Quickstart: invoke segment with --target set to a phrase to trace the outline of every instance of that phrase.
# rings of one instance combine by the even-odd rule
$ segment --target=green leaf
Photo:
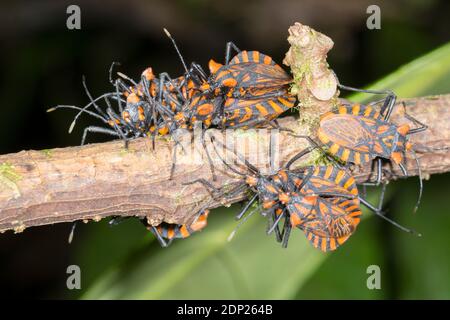
[[[387,89],[393,90],[398,96],[403,98],[412,97],[417,97],[426,95],[447,94],[450,86],[450,43],[445,45],[403,66],[389,75],[369,86],[370,89],[376,89],[380,90]],[[359,93],[351,96],[351,99],[357,101],[364,101],[371,97],[366,94]]]
[[[269,298],[280,299],[292,297],[298,291],[298,285],[307,279],[310,274],[326,256],[311,247],[301,233],[295,233],[291,239],[292,245],[284,251],[270,236],[265,235],[265,220],[256,214],[240,228],[232,241],[228,242],[227,238],[237,224],[232,215],[239,210],[235,205],[232,209],[222,209],[214,210],[208,226],[204,231],[191,237],[188,241],[175,241],[169,248],[165,249],[155,246],[148,246],[137,261],[131,262],[129,258],[120,266],[110,271],[84,294],[82,298],[96,298],[105,299],[116,298],[149,299],[206,298],[213,299],[233,298],[262,299]]]
[[[274,241],[273,237],[265,234],[265,219],[256,214],[241,227],[231,242],[226,241],[228,236],[237,224],[233,217],[239,210],[236,205],[228,209],[219,209],[213,211],[209,220],[209,226],[202,232],[194,235],[188,239],[175,241],[170,248],[162,249],[154,242],[138,240],[130,240],[128,232],[139,233],[137,223],[134,230],[126,232],[119,226],[114,230],[123,242],[134,242],[128,245],[129,253],[122,250],[120,256],[114,257],[116,262],[100,272],[96,271],[96,280],[83,291],[81,297],[88,299],[195,299],[199,298],[216,299],[286,299],[305,296],[299,293],[303,286],[327,259],[335,254],[325,254],[313,248],[299,230],[293,230],[289,248],[284,250]],[[450,85],[450,43],[408,64],[371,86],[374,89],[392,88],[400,97],[408,97],[444,93]],[[100,250],[96,245],[96,241],[90,238],[89,243],[84,243],[91,251]],[[357,94],[350,98],[356,101],[362,101],[367,95]],[[345,258],[347,246],[345,245],[339,249],[339,255]],[[340,269],[328,268],[334,271],[336,277],[340,277]],[[95,258],[91,257],[91,265],[95,262]]]

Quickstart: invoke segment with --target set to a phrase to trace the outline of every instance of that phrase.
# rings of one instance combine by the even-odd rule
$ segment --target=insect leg
[[[189,182],[185,182],[181,184],[184,185],[188,185],[196,183],[201,183],[206,189],[212,198],[216,201],[220,201],[219,196],[220,198],[221,193],[222,193],[220,189],[214,186],[208,181],[205,179],[201,178]]]
[[[367,187],[364,183],[362,186],[362,191],[360,193],[362,196],[363,197],[365,198],[367,195]]]
[[[108,107],[106,111],[111,120],[112,123],[115,130],[123,140],[125,143],[125,149],[128,149],[128,140],[126,136],[127,134],[123,132],[121,127],[119,127],[115,120],[118,119],[123,126],[125,127],[129,127],[129,124],[125,122],[116,114],[112,108],[108,98],[104,96],[104,99]]]
[[[166,34],[171,41],[177,53],[185,71],[188,75],[189,71],[190,70],[188,70],[183,57],[180,52],[176,43],[174,39],[171,35],[168,30],[164,28],[165,29],[163,29]]]
[[[296,161],[305,155],[309,153],[316,148],[314,147],[309,147],[301,151],[295,155],[286,163],[284,167],[287,169],[290,169],[290,166]]]
[[[359,198],[360,202],[373,212],[374,214],[387,221],[396,227],[403,231],[419,236],[421,236],[421,234],[416,232],[415,230],[406,228],[394,221],[390,219],[380,212],[379,208],[376,208],[364,199],[360,197]]]
[[[119,79],[113,80],[112,77],[113,70],[115,66],[119,66],[122,65],[118,62],[112,62],[112,63],[109,70],[109,80],[111,84],[116,88],[118,92],[119,85],[121,87],[123,91],[125,91],[130,92],[130,91],[127,85],[125,85],[121,79]],[[122,111],[121,109],[120,111]]]
[[[290,235],[292,228],[292,226],[289,219],[285,219],[285,221],[283,229],[282,242],[282,246],[283,248],[287,248]]]
[[[147,229],[153,233],[161,246],[162,247],[167,247],[171,244],[172,240],[173,239],[166,241],[158,230],[155,226],[148,226]]]
[[[225,65],[227,65],[229,63],[231,54],[231,50],[235,50],[238,54],[239,53],[242,51],[232,42],[227,42],[226,46],[225,55]]]
[[[386,99],[384,99],[384,103],[382,107],[381,106],[380,114],[384,116],[384,118],[386,121],[389,119],[397,97],[395,93],[393,91],[389,90],[378,90],[364,89],[360,89],[344,85],[343,85],[339,83],[338,86],[339,88],[344,90],[358,92],[374,94],[383,94],[387,95]],[[386,114],[384,113],[387,112]]]
[[[113,130],[100,127],[93,126],[85,127],[82,138],[81,145],[84,145],[87,133],[90,132],[102,133],[114,136],[120,136],[117,132]]]
[[[160,73],[159,78],[160,76],[160,85],[161,87],[161,82],[163,85],[167,82],[169,82],[175,89],[178,95],[181,97],[183,96],[179,86],[175,86],[174,83],[174,81],[167,72],[162,72],[164,73]],[[160,89],[159,96],[161,96],[163,92],[160,87]],[[160,100],[159,102],[161,102]]]
[[[402,103],[404,109],[404,113],[405,117],[419,127],[411,129],[408,133],[409,134],[413,134],[421,132],[426,130],[427,128],[428,130],[428,125],[425,124],[416,119],[407,113],[406,108],[405,102],[403,100]]]
[[[238,220],[240,220],[248,210],[250,207],[255,201],[258,197],[258,196],[257,192],[247,203],[238,215],[236,215],[235,219]]]
[[[369,182],[371,181],[365,182],[361,184],[364,186],[378,186],[381,184],[382,180],[382,160],[381,158],[377,158],[375,162],[374,160],[373,163],[376,167],[376,171],[377,173],[375,182]],[[373,166],[372,169],[373,171]],[[370,176],[369,179],[370,180]]]
[[[299,138],[303,138],[307,140],[313,147],[310,148],[310,152],[311,151],[315,149],[319,149],[320,152],[331,162],[336,166],[341,169],[344,169],[344,167],[331,156],[316,142],[310,137],[308,136],[292,134],[289,133],[289,135]],[[289,164],[292,165],[292,163],[298,159],[299,158],[296,159]],[[288,168],[290,167],[286,166],[284,167]],[[300,155],[299,159],[301,157]]]
[[[408,176],[408,173],[406,167],[401,163],[398,164],[401,170],[403,175],[406,177]]]
[[[274,231],[275,231],[277,242],[281,242],[282,239],[278,224],[285,215],[286,207],[278,217],[274,209],[271,215],[271,219],[269,221],[269,225],[267,230],[267,234],[269,235]]]
[[[189,74],[188,74],[191,79],[198,85],[200,85],[208,80],[208,77],[203,69],[199,64],[195,63],[191,63],[191,66]]]
[[[415,212],[417,211],[421,201],[423,190],[423,179],[420,164],[419,159],[418,159],[416,154],[413,149],[411,151],[414,157],[417,167],[418,171],[419,183],[419,192],[418,199],[415,206],[414,211]]]

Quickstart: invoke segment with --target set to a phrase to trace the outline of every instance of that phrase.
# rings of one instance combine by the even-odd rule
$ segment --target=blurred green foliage
[[[294,230],[288,249],[281,249],[272,238],[265,235],[265,220],[256,214],[241,227],[233,240],[228,243],[227,238],[236,225],[233,217],[239,210],[238,206],[213,210],[208,227],[203,231],[184,241],[175,241],[170,248],[162,249],[136,221],[130,221],[110,229],[103,223],[86,225],[88,236],[78,243],[78,260],[84,274],[83,289],[79,294],[79,298],[166,299],[222,299],[245,298],[261,299],[362,298],[450,298],[450,253],[447,247],[449,237],[450,215],[450,202],[446,195],[448,191],[443,188],[449,175],[433,176],[425,185],[425,192],[421,207],[416,215],[412,213],[417,193],[417,182],[412,179],[393,183],[389,186],[390,196],[388,202],[389,214],[405,225],[414,227],[424,235],[420,238],[402,232],[378,218],[365,219],[348,242],[334,253],[324,254],[311,247],[301,232]],[[412,62],[374,84],[370,88],[391,88],[401,97],[408,97],[444,93],[450,88],[450,43]],[[371,264],[379,265],[382,272],[382,290],[368,290],[366,286],[367,268]],[[359,94],[351,96],[353,100],[362,101],[368,96]],[[376,198],[376,194],[371,194],[371,200]],[[371,215],[365,210],[364,216]]]

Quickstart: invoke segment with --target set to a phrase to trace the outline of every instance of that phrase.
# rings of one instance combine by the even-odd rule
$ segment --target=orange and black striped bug
[[[294,106],[296,99],[294,96],[288,95],[284,89],[269,92],[268,95],[257,96],[245,99],[241,98],[227,98],[223,106],[222,114],[215,118],[215,121],[220,127],[225,128],[229,127],[237,129],[238,128],[242,128],[257,127],[264,124],[269,124],[273,126],[272,121]]]
[[[369,105],[356,104],[339,106],[336,111],[328,112],[322,115],[317,133],[319,140],[327,147],[329,153],[345,162],[362,165],[377,159],[377,170],[376,185],[380,184],[382,177],[382,159],[391,161],[399,166],[404,176],[409,176],[404,164],[406,152],[411,152],[417,164],[420,182],[420,190],[416,210],[420,202],[423,187],[419,162],[409,141],[409,135],[426,130],[427,126],[405,113],[405,117],[419,127],[411,129],[409,124],[396,125],[389,121],[396,99],[395,95],[391,94],[379,112]]]
[[[146,225],[147,229],[153,233],[161,246],[166,247],[170,245],[174,239],[186,238],[190,236],[194,233],[203,230],[207,225],[207,219],[209,215],[209,210],[205,209],[207,210],[202,210],[196,215],[191,223],[187,224],[183,224],[179,225],[166,223],[164,222],[156,226],[152,226],[147,224],[146,220],[142,220],[145,225]]]
[[[294,105],[295,98],[288,94],[287,88],[292,79],[281,67],[274,63],[270,57],[255,51],[241,51],[231,42],[227,44],[226,57],[226,64],[220,66],[215,62],[210,63],[212,74],[208,77],[199,65],[195,63],[188,69],[174,40],[168,32],[164,30],[173,43],[185,70],[185,75],[173,79],[165,72],[156,77],[151,68],[145,69],[141,76],[141,80],[137,83],[122,73],[118,73],[119,79],[112,80],[113,63],[110,69],[110,82],[115,86],[115,92],[111,92],[94,99],[86,89],[91,102],[83,108],[71,106],[58,106],[50,110],[61,108],[72,108],[80,111],[76,116],[70,127],[71,132],[80,114],[86,113],[98,118],[112,128],[92,126],[85,128],[82,140],[83,145],[88,132],[98,132],[120,137],[127,143],[129,139],[145,136],[166,135],[180,128],[192,129],[194,122],[201,122],[206,128],[213,124],[222,127],[251,127],[270,122]],[[229,75],[228,79],[235,79],[234,94],[230,96],[228,91],[218,95],[204,87],[229,84],[223,76],[225,72]],[[105,111],[97,105],[102,99],[108,106]],[[118,110],[113,109],[109,100],[117,100]],[[230,60],[231,49],[240,52]],[[92,105],[96,111],[88,110]]]
[[[228,147],[221,142],[216,140],[214,136],[211,136],[211,141],[216,154],[226,168],[237,175],[242,177],[242,180],[230,190],[222,190],[215,187],[209,182],[204,179],[198,179],[186,184],[201,183],[211,192],[212,197],[218,201],[222,201],[225,198],[231,198],[237,194],[250,190],[254,193],[250,200],[246,203],[242,210],[235,216],[238,221],[244,216],[255,202],[258,201],[262,209],[261,214],[270,218],[269,224],[271,225],[276,221],[279,204],[279,196],[283,190],[271,179],[271,175],[265,175],[257,168],[241,155]],[[229,164],[226,161],[216,148],[216,144],[221,147],[235,154],[238,159],[243,163],[249,172],[242,172]],[[236,229],[253,214],[257,210],[252,210],[238,226]],[[281,237],[278,226],[276,229],[277,240],[281,241]]]
[[[361,212],[359,206],[358,190],[354,179],[346,170],[332,166],[314,166],[300,169],[302,171],[288,170],[280,171],[273,179],[281,185],[284,192],[279,196],[279,200],[286,207],[275,223],[286,215],[284,225],[282,246],[286,248],[291,227],[296,227],[302,230],[314,246],[324,251],[335,250],[337,246],[343,243],[343,239],[339,231],[348,230],[348,237],[354,232],[360,220]],[[327,224],[330,234],[328,238],[320,238],[319,236]],[[317,229],[317,237],[312,237],[316,231],[313,226],[322,227],[320,233]],[[337,226],[338,221],[343,222],[342,226]],[[344,221],[350,222],[344,226]]]
[[[91,102],[82,108],[71,106],[57,106],[49,111],[60,108],[71,108],[79,110],[73,121],[69,131],[72,131],[75,124],[81,114],[86,113],[99,119],[113,129],[94,126],[90,126],[84,129],[81,145],[84,144],[88,132],[94,132],[103,133],[122,138],[127,146],[129,139],[140,137],[151,136],[154,145],[155,136],[171,134],[177,144],[178,142],[172,132],[181,128],[191,128],[179,121],[179,117],[183,112],[186,100],[192,99],[196,86],[191,72],[187,75],[173,79],[166,73],[161,73],[157,78],[150,67],[145,69],[141,76],[141,81],[137,83],[123,73],[118,73],[120,77],[113,82],[112,77],[112,70],[115,64],[114,62],[110,69],[110,81],[115,87],[115,92],[107,93],[93,100],[83,80],[83,84]],[[198,118],[204,114],[202,110],[207,108],[210,103],[206,101],[204,106],[199,106]],[[106,112],[97,103],[103,99],[107,105]],[[112,108],[110,99],[117,101],[117,109]],[[96,112],[87,109],[93,105]],[[175,164],[170,171],[172,178]],[[208,119],[202,119],[204,123],[208,123]],[[124,81],[128,82],[132,85],[127,85]]]
[[[174,119],[175,114],[180,112],[185,101],[193,96],[195,89],[206,76],[196,64],[192,64],[191,70],[187,70],[186,66],[182,60],[186,72],[183,76],[173,79],[164,71],[157,78],[150,67],[142,72],[140,81],[138,83],[122,73],[118,72],[119,78],[112,80],[113,67],[118,63],[112,63],[109,73],[110,82],[115,88],[114,92],[106,93],[95,99],[90,95],[83,78],[83,84],[91,102],[82,108],[71,106],[58,106],[49,110],[61,108],[70,108],[79,110],[70,127],[70,132],[81,114],[86,113],[99,119],[113,129],[91,126],[85,128],[81,144],[84,144],[87,133],[92,132],[103,133],[123,138],[126,144],[129,139],[145,136],[150,136],[154,139],[156,135],[164,135],[177,128]],[[107,105],[105,112],[97,104],[103,99]],[[113,110],[109,99],[117,101],[117,110]],[[88,110],[91,106],[95,107],[95,112]]]
[[[374,206],[359,195],[354,178],[344,169],[332,166],[317,166],[293,170],[280,171],[274,179],[280,186],[280,173],[287,178],[282,178],[285,182],[281,183],[284,192],[279,195],[279,200],[283,207],[277,219],[269,230],[269,234],[276,228],[281,218],[285,219],[282,235],[282,246],[286,248],[291,228],[296,227],[304,231],[306,236],[313,246],[323,251],[332,251],[345,242],[355,230],[360,221],[361,212],[360,203],[365,206],[378,216],[404,231],[418,235],[415,231],[402,226],[384,215],[381,207],[383,200],[386,184],[383,187],[378,208]]]
[[[233,97],[238,98],[248,96],[257,96],[261,94],[258,90],[263,90],[264,94],[270,89],[277,89],[281,87],[286,87],[292,83],[292,78],[278,65],[268,56],[257,51],[240,51],[235,45],[230,42],[227,47],[225,66],[210,59],[209,65],[210,75],[207,82],[200,87],[200,90],[217,95],[223,94],[229,97]],[[239,53],[228,61],[230,53],[229,51],[232,46]]]
[[[126,103],[125,97],[120,92],[112,92],[106,93],[94,99],[87,88],[84,77],[83,78],[83,85],[90,101],[87,105],[82,108],[69,105],[59,105],[53,108],[48,109],[47,112],[50,112],[62,108],[74,109],[79,111],[72,122],[69,129],[69,133],[72,131],[80,115],[85,113],[98,119],[113,129],[96,126],[89,126],[84,128],[81,145],[84,145],[86,138],[88,132],[92,132],[101,133],[121,138],[126,142],[127,142],[130,137],[135,137],[139,136],[139,131],[134,127],[127,123],[112,107],[110,100],[116,100],[119,106],[119,113],[123,112],[122,105]],[[103,99],[107,106],[105,111],[100,108],[99,104]],[[90,106],[94,107],[95,111],[87,110]]]
[[[262,216],[269,216],[269,226],[267,231],[268,235],[275,230],[277,242],[282,242],[282,246],[286,248],[292,226],[307,230],[311,228],[301,222],[306,221],[304,216],[310,216],[314,208],[316,220],[323,216],[337,215],[343,212],[347,213],[346,219],[352,220],[352,233],[359,222],[360,215],[358,193],[354,178],[344,170],[331,166],[309,167],[300,172],[291,171],[287,169],[296,159],[310,152],[313,148],[308,148],[296,155],[283,167],[274,174],[264,175],[254,166],[239,154],[233,151],[238,158],[243,162],[248,169],[248,173],[241,172],[226,163],[222,156],[216,151],[218,156],[229,170],[243,177],[243,181],[233,189],[226,192],[227,197],[233,196],[237,193],[247,189],[253,190],[254,194],[241,211],[235,218],[241,219],[255,201],[259,200]],[[323,201],[320,202],[321,207],[315,208],[320,197],[337,198],[342,201],[337,203],[338,207],[324,212]],[[217,193],[212,196],[217,198],[224,195],[208,182],[201,179],[192,182],[202,182],[209,190],[213,190]],[[334,250],[341,240],[329,240],[328,250]],[[330,226],[334,226],[337,234],[344,226],[339,229],[336,219],[330,221]],[[283,231],[280,232],[278,225],[281,218],[285,218]],[[237,227],[232,235],[241,224],[256,211],[252,210]],[[218,145],[230,151],[228,147],[217,141]],[[353,205],[348,205],[347,199],[353,200]],[[342,220],[343,216],[338,218]]]
[[[68,132],[72,131],[79,117],[84,113],[88,114],[99,119],[113,129],[111,129],[95,126],[89,126],[84,129],[81,145],[84,144],[88,132],[97,132],[119,137],[123,139],[127,142],[130,138],[135,138],[147,135],[152,124],[152,109],[157,108],[158,104],[152,103],[150,107],[148,100],[141,99],[144,94],[150,96],[147,89],[144,90],[144,87],[133,82],[135,86],[128,88],[126,92],[122,92],[120,88],[125,84],[119,80],[113,81],[111,78],[112,69],[116,63],[113,63],[110,69],[110,80],[115,86],[115,91],[104,94],[94,99],[87,88],[84,77],[83,80],[83,86],[91,102],[82,108],[71,106],[58,106],[48,110],[51,111],[61,108],[69,108],[79,110],[79,112],[75,117]],[[142,73],[142,78],[150,77],[154,84],[155,79],[149,67]],[[103,99],[106,104],[105,111],[98,105]],[[113,108],[110,100],[115,100],[117,103],[117,110]],[[88,110],[92,105],[95,111]],[[121,75],[130,81],[128,77]]]
[[[206,181],[196,180],[216,192],[213,196],[217,198],[224,195],[231,196],[248,189],[252,190],[254,194],[241,211],[235,218],[241,219],[255,201],[259,201],[262,215],[269,217],[268,235],[275,230],[277,241],[282,243],[282,247],[287,247],[288,241],[292,227],[296,227],[302,230],[314,246],[324,251],[334,250],[346,240],[355,230],[359,223],[361,214],[360,203],[366,206],[377,215],[401,229],[411,233],[416,232],[403,227],[385,216],[382,212],[381,206],[384,194],[385,186],[383,188],[380,204],[377,209],[359,195],[354,177],[345,168],[334,166],[312,166],[291,170],[290,166],[297,160],[312,151],[317,145],[312,146],[298,153],[274,174],[264,175],[241,155],[217,141],[218,145],[234,153],[245,165],[249,169],[248,173],[241,172],[229,165],[225,161],[216,150],[217,154],[226,167],[244,178],[233,190],[222,193]],[[252,210],[235,230],[256,211]],[[325,236],[324,225],[328,227],[329,237]],[[279,222],[284,218],[282,232],[279,228]],[[319,228],[315,234],[313,228],[314,224]]]
[[[198,212],[191,220],[191,222],[184,224],[174,224],[163,222],[156,226],[153,226],[149,224],[146,218],[141,218],[140,220],[148,230],[154,234],[159,243],[163,247],[167,247],[171,244],[174,239],[182,239],[186,238],[190,236],[194,233],[203,230],[207,225],[207,219],[209,215],[210,211],[207,209],[203,209]],[[117,216],[112,218],[109,222],[110,225],[116,225],[127,219],[132,218],[130,217]],[[72,228],[71,234],[69,239],[71,239],[73,235],[74,224]]]
[[[216,125],[222,128],[230,127],[237,128],[255,127],[263,123],[268,123],[295,105],[296,98],[288,93],[288,89],[292,79],[287,73],[268,56],[256,51],[240,51],[234,43],[228,42],[226,47],[225,64],[223,65],[211,59],[209,63],[210,76],[206,78],[205,73],[198,64],[192,63],[189,71],[175,41],[165,29],[165,31],[172,42],[186,71],[185,76],[194,79],[195,83],[200,85],[193,87],[200,92],[192,95],[190,101],[186,101],[187,107],[180,113],[176,115],[176,121],[188,127],[192,126],[197,121],[202,122],[205,126]],[[238,52],[230,61],[231,50]]]
[[[291,227],[296,226],[305,231],[302,224],[305,220],[304,217],[307,216],[313,220],[317,220],[317,216],[324,216],[332,222],[336,215],[342,217],[338,219],[343,223],[346,219],[352,223],[348,230],[354,231],[359,222],[359,217],[361,213],[358,205],[361,203],[378,216],[404,231],[418,235],[414,230],[408,229],[402,226],[385,216],[382,211],[382,207],[386,185],[384,183],[380,196],[378,208],[374,206],[358,194],[358,191],[355,180],[346,169],[335,162],[333,166],[329,165],[325,166],[314,166],[306,167],[294,170],[289,169],[293,163],[310,151],[306,150],[292,158],[285,166],[286,169],[278,172],[273,178],[276,183],[285,191],[279,198],[281,202],[286,206],[286,210],[278,217],[277,224],[284,214],[292,221],[290,225],[285,223],[285,227]],[[310,231],[311,236],[307,234],[309,240],[314,237],[312,244],[322,250],[333,250],[337,248],[336,244],[341,244],[349,237],[341,238],[339,241],[337,236],[334,240],[322,238],[319,236],[319,240],[315,240],[314,232]],[[347,217],[342,221],[343,209]],[[318,147],[311,139],[310,143]],[[287,245],[287,239],[282,243]],[[311,210],[313,215],[309,215]],[[319,199],[322,203],[318,204]]]
[[[341,245],[355,232],[356,228],[360,221],[361,211],[358,198],[349,199],[338,197],[303,196],[293,193],[286,204],[286,208],[289,213],[290,227],[296,227],[302,230],[309,241],[314,247],[319,249],[323,252],[336,250]]]
[[[289,84],[292,83],[292,78],[268,56],[257,51],[240,51],[231,41],[227,46],[225,66],[211,60],[209,64],[211,74],[207,82],[199,88],[205,92],[224,96],[223,104],[214,117],[213,123],[222,127],[247,128],[269,122],[294,106],[296,98],[289,94]],[[239,53],[229,61],[231,47]]]
[[[352,220],[354,225],[353,232],[359,222],[359,205],[358,192],[354,178],[344,169],[333,166],[310,166],[295,170],[289,169],[293,162],[310,152],[313,148],[308,148],[301,152],[286,163],[284,167],[271,177],[272,181],[282,190],[278,198],[280,204],[283,208],[269,231],[270,234],[278,224],[281,219],[285,219],[282,235],[282,246],[287,247],[290,232],[292,227],[297,227],[305,231],[304,222],[309,221],[305,217],[311,218],[312,216],[321,217],[324,210],[318,211],[323,207],[317,207],[319,199],[328,199],[335,198],[343,201],[352,200],[355,205],[344,209],[349,209],[344,213],[348,214],[347,219]],[[337,209],[330,205],[329,208],[323,215],[332,215],[339,211],[342,213],[342,209]],[[331,240],[331,245],[327,246],[331,251],[337,247],[334,244],[337,240]]]

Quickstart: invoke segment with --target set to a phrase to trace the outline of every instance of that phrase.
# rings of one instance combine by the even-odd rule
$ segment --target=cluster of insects
[[[368,105],[342,105],[320,117],[316,141],[309,137],[299,137],[309,140],[310,146],[296,155],[280,168],[265,175],[241,155],[214,138],[210,138],[216,154],[228,172],[242,177],[241,182],[232,190],[219,190],[209,181],[199,179],[190,183],[202,183],[211,193],[215,199],[225,199],[249,189],[253,195],[236,218],[246,220],[254,211],[245,215],[257,203],[257,208],[268,221],[267,234],[274,233],[277,241],[286,248],[292,228],[301,229],[310,243],[321,251],[332,251],[341,245],[353,234],[359,223],[361,214],[360,206],[364,205],[377,215],[406,231],[414,232],[399,225],[384,215],[382,205],[385,187],[384,183],[378,206],[371,205],[359,192],[355,179],[348,170],[348,165],[366,165],[374,162],[376,178],[374,182],[364,184],[381,185],[383,173],[382,164],[387,161],[399,166],[404,175],[408,175],[404,162],[406,152],[412,152],[420,172],[420,167],[409,139],[409,135],[425,130],[426,126],[405,113],[407,117],[417,127],[411,128],[409,124],[397,124],[389,122],[397,97],[392,92],[361,90],[339,85],[340,89],[362,91],[375,94],[387,94],[386,98]],[[288,91],[294,79],[267,55],[256,51],[242,51],[232,42],[227,43],[224,65],[211,59],[208,66],[209,74],[197,63],[186,64],[174,40],[165,29],[176,50],[184,69],[184,74],[174,79],[164,72],[156,76],[151,68],[145,69],[138,83],[120,72],[118,79],[112,80],[113,63],[110,70],[110,80],[115,89],[94,99],[83,81],[90,103],[82,108],[73,106],[58,106],[52,109],[69,108],[78,110],[69,131],[73,129],[78,118],[83,114],[88,114],[105,123],[107,127],[89,126],[84,129],[82,140],[83,145],[89,132],[104,133],[124,140],[126,145],[129,140],[139,137],[149,137],[154,141],[155,137],[169,135],[178,143],[174,132],[179,129],[191,130],[199,125],[204,129],[212,127],[220,129],[244,129],[261,127],[280,128],[276,119],[295,105],[298,99]],[[156,227],[143,222],[163,246],[168,246],[175,238],[185,238],[207,226],[208,209],[203,209],[195,215],[193,222],[185,225],[162,223]],[[329,165],[315,165],[292,169],[293,163],[315,149],[319,149],[331,161]],[[216,146],[233,153],[239,165],[232,165],[226,162]],[[207,152],[212,177],[215,181],[214,166]],[[202,134],[202,143],[206,150],[206,138]],[[420,187],[419,204],[422,191],[422,182],[420,178]],[[175,158],[171,172],[171,178],[175,167]],[[105,102],[106,108],[99,105]]]

